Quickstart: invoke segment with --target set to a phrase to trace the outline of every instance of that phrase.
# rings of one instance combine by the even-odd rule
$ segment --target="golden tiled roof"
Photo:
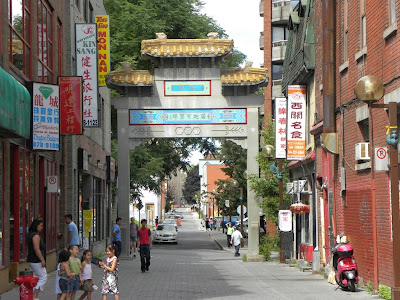
[[[264,68],[259,68],[247,67],[243,69],[241,68],[237,68],[221,69],[221,81],[222,85],[252,85],[263,84],[268,82],[268,70]]]
[[[154,76],[147,70],[133,70],[129,68],[122,68],[122,69],[108,73],[106,76],[106,81],[111,83],[115,85],[124,86],[134,85],[137,86],[152,86],[154,83]]]
[[[233,49],[233,40],[227,39],[218,39],[215,34],[211,33],[209,35],[209,39],[167,39],[166,35],[162,33],[157,33],[157,39],[147,40],[142,40],[141,49],[142,56],[159,57],[184,57],[201,56],[205,57],[218,56],[223,56],[232,53]]]

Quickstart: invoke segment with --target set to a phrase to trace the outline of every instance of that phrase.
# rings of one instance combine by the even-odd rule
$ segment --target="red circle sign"
[[[55,184],[56,182],[56,177],[52,176],[54,177],[49,177],[49,183],[51,184]]]
[[[387,153],[386,149],[382,148],[378,148],[376,151],[376,155],[378,159],[384,159],[386,157]]]

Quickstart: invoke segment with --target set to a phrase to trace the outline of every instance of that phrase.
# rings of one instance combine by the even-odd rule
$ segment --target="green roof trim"
[[[30,94],[26,88],[7,72],[0,67],[0,135],[4,135],[7,137],[18,137],[29,138],[31,134],[30,130],[31,128],[31,103],[32,103]]]

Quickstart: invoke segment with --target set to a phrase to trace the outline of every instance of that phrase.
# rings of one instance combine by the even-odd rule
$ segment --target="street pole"
[[[240,199],[241,211],[241,216],[240,231],[243,237],[244,232],[243,231],[243,189],[244,188],[240,187],[240,197],[239,201]],[[244,241],[242,237],[241,242],[241,248],[245,247],[244,246]]]
[[[280,263],[285,263],[286,261],[285,253],[283,245],[283,239],[284,235],[283,232],[280,232]],[[283,208],[283,178],[281,179],[279,179],[279,202],[280,206],[279,207],[281,211]],[[282,159],[278,159],[278,163],[279,173],[282,174],[282,172],[283,164]]]
[[[229,213],[230,215],[229,219],[231,224],[232,220],[232,208],[231,197],[229,197],[229,209],[230,213]]]
[[[398,155],[397,144],[391,144],[389,148],[390,158],[391,187],[392,220],[393,240],[393,287],[391,288],[392,300],[400,300],[400,255],[399,257],[400,249],[400,223],[399,200],[399,189],[398,162]],[[389,102],[389,129],[396,129],[397,133],[397,102]]]

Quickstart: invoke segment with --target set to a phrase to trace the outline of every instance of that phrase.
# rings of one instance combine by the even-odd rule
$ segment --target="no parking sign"
[[[58,191],[58,176],[47,176],[46,180],[47,186],[47,192],[50,193],[57,193]]]
[[[388,158],[388,154],[387,147],[376,147],[378,148],[374,148],[375,162],[375,170],[378,171],[388,171],[388,162],[389,164]]]

